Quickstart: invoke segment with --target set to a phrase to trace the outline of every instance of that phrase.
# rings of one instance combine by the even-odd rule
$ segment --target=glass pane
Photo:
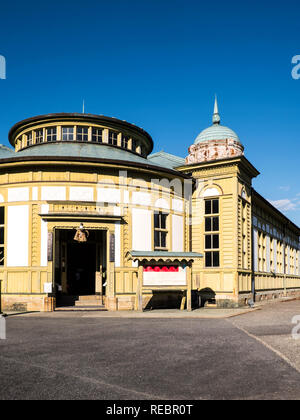
[[[160,226],[162,229],[166,229],[166,223],[167,215],[165,214],[161,214],[161,226]]]
[[[213,220],[213,229],[211,230],[215,231],[219,231],[219,217],[214,217],[212,218]]]
[[[4,265],[4,255],[5,257],[4,251],[4,247],[2,248],[0,248],[0,266]]]
[[[212,222],[211,218],[205,218],[205,231],[208,232],[212,231],[212,225],[211,221]]]
[[[214,249],[218,249],[219,247],[219,235],[213,235],[213,247]]]
[[[159,228],[160,227],[159,224],[159,215],[158,213],[154,213],[154,226],[155,228]]]
[[[207,249],[211,249],[211,235],[206,235],[205,238],[205,248]]]
[[[205,255],[205,263],[206,267],[211,267],[212,265],[212,253],[210,252],[206,252]]]
[[[219,200],[213,200],[213,214],[219,213]]]
[[[154,233],[154,246],[156,247],[160,247],[160,240],[159,233],[160,232],[156,231]]]
[[[4,207],[0,207],[0,225],[3,225],[5,223],[4,214]]]
[[[213,265],[214,267],[218,267],[219,265],[219,252],[213,252]]]
[[[0,244],[3,245],[4,243],[4,227],[0,227]]]
[[[207,200],[206,202],[205,200],[205,214],[209,214],[213,213],[211,211],[211,200]]]
[[[161,234],[161,247],[165,248],[166,246],[166,238],[167,234],[168,233],[164,232],[159,233]]]

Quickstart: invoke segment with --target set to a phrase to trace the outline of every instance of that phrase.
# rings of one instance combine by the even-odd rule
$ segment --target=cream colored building
[[[0,272],[2,309],[20,309],[50,311],[60,306],[71,305],[99,308],[103,306],[109,310],[141,310],[145,308],[174,307],[191,309],[208,303],[224,306],[243,305],[254,296],[258,299],[300,293],[299,248],[300,229],[252,189],[252,181],[259,173],[244,156],[244,149],[235,132],[221,125],[216,104],[212,126],[201,133],[190,148],[187,160],[162,152],[152,154],[153,142],[149,134],[139,127],[118,119],[88,114],[52,114],[35,117],[17,123],[10,131],[9,140],[15,150],[0,146]],[[84,233],[87,240],[81,243],[74,239],[77,231]]]

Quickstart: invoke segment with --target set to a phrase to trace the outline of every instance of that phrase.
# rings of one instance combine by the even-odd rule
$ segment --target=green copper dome
[[[238,135],[234,131],[227,127],[220,125],[220,116],[218,110],[217,98],[215,100],[214,111],[212,122],[213,120],[213,125],[210,127],[202,131],[197,137],[194,144],[198,144],[202,142],[211,141],[225,140],[229,138],[233,139],[238,142],[240,142]]]

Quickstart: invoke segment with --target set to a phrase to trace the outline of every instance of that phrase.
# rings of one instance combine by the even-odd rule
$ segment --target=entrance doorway
[[[55,229],[55,277],[56,295],[58,303],[65,297],[73,297],[95,295],[105,295],[106,275],[106,269],[107,265],[106,256],[106,231],[93,229],[89,230],[89,233],[87,242],[78,242],[74,240],[76,229]]]
[[[69,242],[67,246],[67,293],[70,295],[95,295],[96,292],[95,287],[95,275],[97,270],[96,263],[96,243],[75,243]]]

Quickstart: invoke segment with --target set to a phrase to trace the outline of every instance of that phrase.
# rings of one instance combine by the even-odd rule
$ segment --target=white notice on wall
[[[48,282],[49,283],[44,283],[44,293],[52,293],[52,283]]]

